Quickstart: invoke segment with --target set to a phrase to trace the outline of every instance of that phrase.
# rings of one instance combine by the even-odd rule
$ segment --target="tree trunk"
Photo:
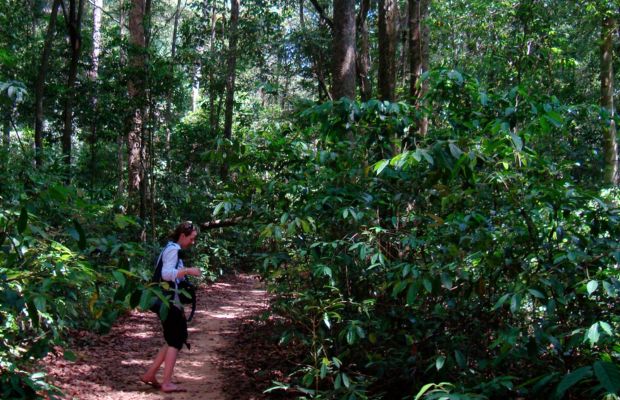
[[[144,114],[145,80],[144,82],[146,38],[144,22],[146,5],[144,0],[133,0],[129,18],[130,48],[128,54],[130,73],[128,80],[128,94],[131,106],[131,122],[127,138],[128,154],[128,179],[129,211],[134,214],[138,213],[143,218],[144,207],[139,196],[144,193],[142,185],[144,176],[143,163],[143,136]]]
[[[378,81],[379,99],[393,102],[395,100],[396,62],[396,45],[397,35],[396,36],[397,9],[396,0],[379,0],[379,60]]]
[[[40,167],[42,163],[42,154],[43,144],[42,140],[43,130],[43,107],[44,87],[52,44],[56,28],[57,16],[58,9],[60,5],[60,0],[54,0],[51,9],[50,20],[47,31],[45,42],[35,86],[35,136],[34,140],[35,148],[35,166]]]
[[[608,15],[604,15],[602,21],[601,54],[601,107],[607,111],[609,118],[604,122],[603,135],[603,144],[605,163],[604,178],[606,183],[613,185],[617,185],[619,181],[618,164],[618,148],[616,138],[616,128],[614,120],[613,83],[614,76],[613,71],[613,35],[616,28],[616,19]]]
[[[428,39],[429,37],[428,28],[423,25],[424,20],[428,14],[429,0],[409,0],[409,14],[410,18],[409,25],[410,39],[409,43],[410,49],[410,86],[409,91],[412,104],[415,104],[419,108],[420,99],[425,93],[427,89],[426,83],[420,84],[419,80],[422,74],[428,70]],[[425,116],[417,121],[418,129],[418,133],[422,136],[426,135],[428,127],[428,117]]]
[[[356,74],[356,60],[355,39],[356,35],[355,18],[355,0],[333,0],[333,46],[332,83],[332,99],[337,100],[343,97],[355,100]]]
[[[70,0],[69,5],[69,18],[66,22],[69,35],[69,39],[71,56],[67,82],[67,90],[64,108],[64,127],[62,141],[63,153],[68,173],[70,177],[70,171],[72,151],[73,115],[73,103],[75,95],[74,90],[76,80],[82,41],[81,32],[81,23],[83,11],[83,0],[74,0]]]
[[[216,107],[215,105],[216,97],[214,68],[209,68],[209,117],[211,132],[212,136],[216,134],[218,129],[218,118],[216,118]],[[211,58],[215,51],[216,28],[217,16],[217,12],[216,3],[214,0],[211,13],[210,49]]]
[[[98,113],[98,77],[99,59],[101,51],[101,21],[103,6],[103,0],[96,0],[93,4],[93,31],[92,35],[93,45],[91,56],[92,61],[91,68],[89,72],[89,78],[93,87],[93,93],[90,101],[92,109],[96,115],[92,117],[91,124],[90,147],[91,158],[90,156],[90,164],[91,186],[97,181],[96,153],[97,135],[97,118],[95,117]]]
[[[126,190],[126,185],[125,178],[126,174],[125,165],[125,154],[129,152],[124,151],[123,146],[126,141],[122,134],[118,134],[117,139],[117,157],[118,175],[117,198],[122,199]],[[119,0],[119,30],[120,38],[123,39],[125,35],[125,21],[124,0]],[[119,50],[119,59],[121,67],[125,68],[127,61],[127,56],[125,47],[121,46]],[[130,118],[124,118],[124,132],[129,132],[131,124]]]
[[[372,91],[371,80],[369,76],[370,68],[369,36],[367,18],[370,6],[370,0],[362,0],[361,7],[357,22],[357,28],[359,32],[359,45],[360,51],[358,55],[357,63],[358,77],[360,89],[360,96],[362,101],[365,102],[372,98]]]
[[[170,172],[170,147],[171,131],[170,126],[172,122],[172,89],[168,94],[166,100],[166,126],[165,149],[165,158],[168,169]],[[177,3],[174,18],[173,32],[171,44],[171,54],[170,71],[171,75],[174,75],[174,69],[176,54],[176,46],[179,20],[180,16],[181,0],[178,0]]]
[[[229,49],[227,65],[226,95],[224,117],[224,137],[231,140],[232,134],[235,84],[236,72],[237,48],[238,33],[237,30],[239,15],[239,0],[231,0],[231,14],[229,32]],[[224,181],[228,174],[228,162],[224,160],[221,171],[221,177]]]

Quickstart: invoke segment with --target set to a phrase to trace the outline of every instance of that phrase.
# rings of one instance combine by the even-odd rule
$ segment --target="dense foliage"
[[[612,104],[602,104],[604,23],[611,23],[608,86],[617,74],[617,1],[601,0],[574,2],[551,0],[356,1],[358,48],[366,39],[368,69],[371,100],[331,98],[334,21],[332,1],[243,0],[237,26],[233,26],[232,3],[209,0],[151,1],[3,0],[0,9],[0,33],[0,398],[33,398],[60,395],[45,376],[40,360],[52,351],[72,360],[70,335],[76,330],[107,331],[120,314],[137,307],[146,308],[155,292],[149,281],[153,260],[169,229],[183,219],[204,227],[189,262],[202,267],[206,281],[235,268],[258,272],[275,295],[271,311],[282,324],[282,344],[304,348],[307,360],[283,382],[274,382],[270,392],[289,390],[302,398],[329,399],[619,398],[620,386],[620,272],[618,188],[603,181],[606,164],[604,134],[619,123]],[[378,59],[385,54],[379,41],[379,6],[388,2],[398,9],[394,82],[396,101],[386,102],[377,91]],[[429,7],[418,28],[430,51],[422,77],[413,72],[411,4]],[[131,21],[137,10],[145,13],[141,21]],[[76,26],[74,8],[84,6]],[[78,55],[69,44],[81,39]],[[41,138],[33,121],[41,117]]]
[[[310,351],[307,367],[299,371],[298,388],[314,398],[394,398],[426,392],[429,398],[491,398],[521,396],[530,398],[595,397],[618,391],[618,316],[615,309],[620,288],[617,271],[619,254],[617,192],[598,191],[572,177],[574,160],[558,159],[543,152],[570,129],[571,111],[550,98],[530,98],[517,88],[507,93],[484,91],[475,81],[454,71],[437,71],[429,76],[433,86],[429,95],[437,128],[390,159],[394,137],[408,141],[411,110],[407,104],[372,101],[366,103],[336,102],[310,108],[298,114],[299,122],[282,132],[288,140],[281,149],[280,159],[288,168],[273,171],[266,189],[274,200],[269,206],[280,220],[265,226],[261,235],[279,251],[265,255],[263,269],[279,298],[273,308],[289,318],[294,326],[283,338],[305,344]],[[524,111],[506,110],[519,92],[523,97]]]

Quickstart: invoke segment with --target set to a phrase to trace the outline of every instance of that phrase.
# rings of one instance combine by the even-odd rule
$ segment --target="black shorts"
[[[187,322],[183,311],[171,304],[170,305],[167,318],[162,322],[165,340],[168,345],[177,349],[180,350],[187,341],[188,335]]]

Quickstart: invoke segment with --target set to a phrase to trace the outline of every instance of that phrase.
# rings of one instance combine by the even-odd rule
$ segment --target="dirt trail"
[[[178,357],[173,380],[188,392],[167,394],[140,382],[139,377],[147,368],[163,342],[159,320],[153,313],[135,311],[120,319],[108,335],[101,336],[85,333],[76,338],[78,361],[69,362],[59,357],[49,357],[46,366],[56,385],[61,388],[67,399],[99,400],[104,399],[151,399],[200,400],[240,398],[238,399],[261,399],[260,393],[230,393],[231,389],[229,377],[235,373],[226,357],[234,344],[237,331],[244,318],[258,314],[267,308],[267,295],[261,284],[253,276],[239,275],[226,278],[216,284],[200,289],[196,314],[189,326],[190,352],[185,347]],[[160,382],[163,367],[158,376]],[[244,373],[240,369],[238,378]]]

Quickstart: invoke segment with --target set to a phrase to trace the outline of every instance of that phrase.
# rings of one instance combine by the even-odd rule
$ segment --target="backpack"
[[[178,292],[180,302],[183,304],[191,304],[192,306],[191,313],[187,319],[187,323],[191,321],[195,313],[196,307],[196,286],[186,278],[178,284],[174,283],[175,288],[171,290],[162,290],[163,294],[171,301],[174,297],[175,292]],[[168,247],[168,244],[161,252],[157,260],[157,261],[151,282],[158,284],[162,282],[163,254]],[[162,303],[161,299],[157,298],[150,308],[150,310],[158,314]],[[175,269],[178,269],[179,263],[178,260]]]

